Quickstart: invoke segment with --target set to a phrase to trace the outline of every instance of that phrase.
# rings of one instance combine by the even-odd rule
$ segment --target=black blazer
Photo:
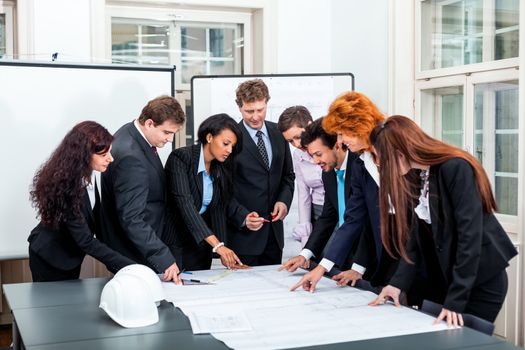
[[[205,212],[209,219],[209,225],[199,213],[202,203],[203,187],[202,173],[197,175],[201,145],[199,144],[176,149],[170,155],[165,166],[167,181],[167,225],[165,242],[169,245],[174,244],[180,247],[190,247],[198,244],[209,245],[204,239],[214,233],[223,242],[226,238],[226,206],[222,199],[221,191],[217,181],[213,181],[213,197]]]
[[[508,236],[493,214],[488,214],[483,211],[481,199],[476,183],[472,167],[463,159],[455,158],[430,168],[429,181],[429,196],[432,233],[436,253],[444,280],[448,283],[448,290],[443,307],[456,312],[463,312],[468,302],[470,289],[494,277],[507,267],[510,260],[517,252]],[[415,219],[411,229],[411,237],[407,246],[409,257],[417,264],[409,264],[405,261],[400,262],[397,272],[391,280],[391,284],[406,291],[414,276],[416,267],[422,260],[422,247],[419,237],[417,221]]]
[[[144,264],[161,274],[168,267],[174,263],[175,259],[166,245],[161,240],[165,226],[166,189],[164,171],[160,158],[152,150],[149,144],[142,136],[132,122],[121,127],[115,134],[112,150],[114,160],[102,175],[101,238],[109,246],[139,263]]]
[[[354,262],[367,268],[367,274],[374,275],[380,265],[381,261],[384,257],[380,232],[379,216],[378,187],[376,183],[366,169],[363,161],[358,157],[353,163],[351,171],[351,194],[347,201],[346,205],[344,223],[336,232],[325,253],[325,258],[341,266],[344,262],[355,241],[363,235],[367,235],[367,240],[362,240],[364,244],[360,244],[355,256],[354,257]]]
[[[339,220],[339,216],[337,190],[337,177],[335,171],[322,172],[322,178],[324,190],[325,191],[323,208],[321,214],[315,223],[311,234],[304,248],[311,250],[315,257],[319,257],[333,233],[336,226]],[[353,162],[359,156],[356,154],[348,151],[347,164],[345,171],[345,198],[348,199],[351,193],[351,171]]]
[[[229,207],[228,245],[238,254],[247,255],[259,255],[263,252],[270,233],[273,231],[280,248],[284,245],[283,223],[281,220],[271,223],[265,223],[261,229],[254,232],[242,226],[248,213],[255,211],[261,216],[271,220],[270,215],[276,202],[280,201],[286,204],[289,211],[293,195],[295,177],[289,145],[278,130],[276,124],[272,122],[265,122],[272,148],[272,161],[269,171],[265,165],[256,145],[241,120],[239,124],[243,133],[243,149],[235,159],[234,184],[234,199]]]
[[[74,269],[80,266],[86,254],[90,255],[105,264],[109,271],[114,273],[123,267],[135,262],[121,255],[108,247],[93,236],[96,231],[96,223],[87,191],[85,191],[81,217],[75,218],[69,218],[56,229],[47,228],[41,222],[32,230],[28,240],[30,242],[29,249],[31,250],[55,268],[66,271]]]

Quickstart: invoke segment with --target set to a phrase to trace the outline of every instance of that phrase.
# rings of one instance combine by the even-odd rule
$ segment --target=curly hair
[[[245,81],[239,85],[236,91],[236,103],[240,109],[244,103],[249,103],[261,100],[269,101],[270,97],[268,88],[264,81],[260,79],[254,79]]]
[[[362,93],[351,91],[343,94],[336,98],[329,107],[328,113],[323,120],[323,128],[329,133],[334,134],[338,132],[342,132],[353,136],[362,138],[367,145],[368,150],[370,148],[369,137],[370,132],[379,124],[384,121],[385,117],[384,115],[371,100]]]
[[[30,197],[32,204],[36,208],[42,224],[55,229],[67,219],[81,217],[82,203],[86,181],[89,181],[93,170],[90,165],[92,154],[104,154],[109,151],[113,137],[104,127],[94,121],[84,121],[74,126],[72,130],[68,132],[62,141],[49,158],[36,173],[33,179]]]

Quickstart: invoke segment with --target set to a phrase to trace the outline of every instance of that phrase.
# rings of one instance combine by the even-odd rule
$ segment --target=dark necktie
[[[151,148],[154,153],[154,154],[158,156],[157,147],[155,146],[151,146]]]
[[[256,136],[258,139],[257,143],[257,147],[264,163],[265,164],[267,169],[269,168],[269,160],[267,151],[262,137],[263,133],[259,130],[258,132],[257,130]]]

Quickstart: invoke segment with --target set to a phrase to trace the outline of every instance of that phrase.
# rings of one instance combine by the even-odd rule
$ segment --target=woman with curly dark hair
[[[85,121],[76,125],[65,137],[51,156],[36,173],[30,194],[31,200],[38,213],[41,221],[32,231],[29,237],[29,260],[33,281],[37,282],[75,279],[79,277],[81,264],[86,254],[90,255],[104,263],[110,272],[116,272],[121,268],[135,262],[114,251],[96,239],[94,235],[98,230],[99,193],[95,183],[95,172],[104,172],[113,159],[110,152],[113,137],[105,128],[93,121]]]

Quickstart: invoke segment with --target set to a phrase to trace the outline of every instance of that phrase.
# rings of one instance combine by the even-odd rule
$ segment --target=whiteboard
[[[316,74],[303,74],[251,75],[213,76],[196,76],[191,79],[191,87],[193,114],[193,123],[194,127],[193,134],[195,138],[198,128],[202,121],[211,115],[218,113],[226,113],[239,122],[242,118],[235,100],[235,92],[239,84],[244,81],[257,78],[262,79],[268,87],[271,98],[268,103],[267,120],[277,122],[280,115],[288,106],[302,105],[308,108],[314,119],[321,117],[327,114],[328,107],[335,98],[342,93],[354,89],[354,77],[352,73],[318,73]]]
[[[124,124],[138,117],[143,107],[150,99],[163,94],[174,96],[174,67],[155,67],[132,65],[77,65],[7,61],[0,61],[0,114],[3,130],[0,149],[2,164],[2,175],[0,183],[0,260],[23,258],[28,256],[27,236],[37,223],[36,212],[32,207],[29,198],[30,185],[35,172],[48,158],[69,130],[77,123],[84,120],[93,120],[100,123],[113,133]],[[164,162],[172,147],[165,147],[158,151]]]

